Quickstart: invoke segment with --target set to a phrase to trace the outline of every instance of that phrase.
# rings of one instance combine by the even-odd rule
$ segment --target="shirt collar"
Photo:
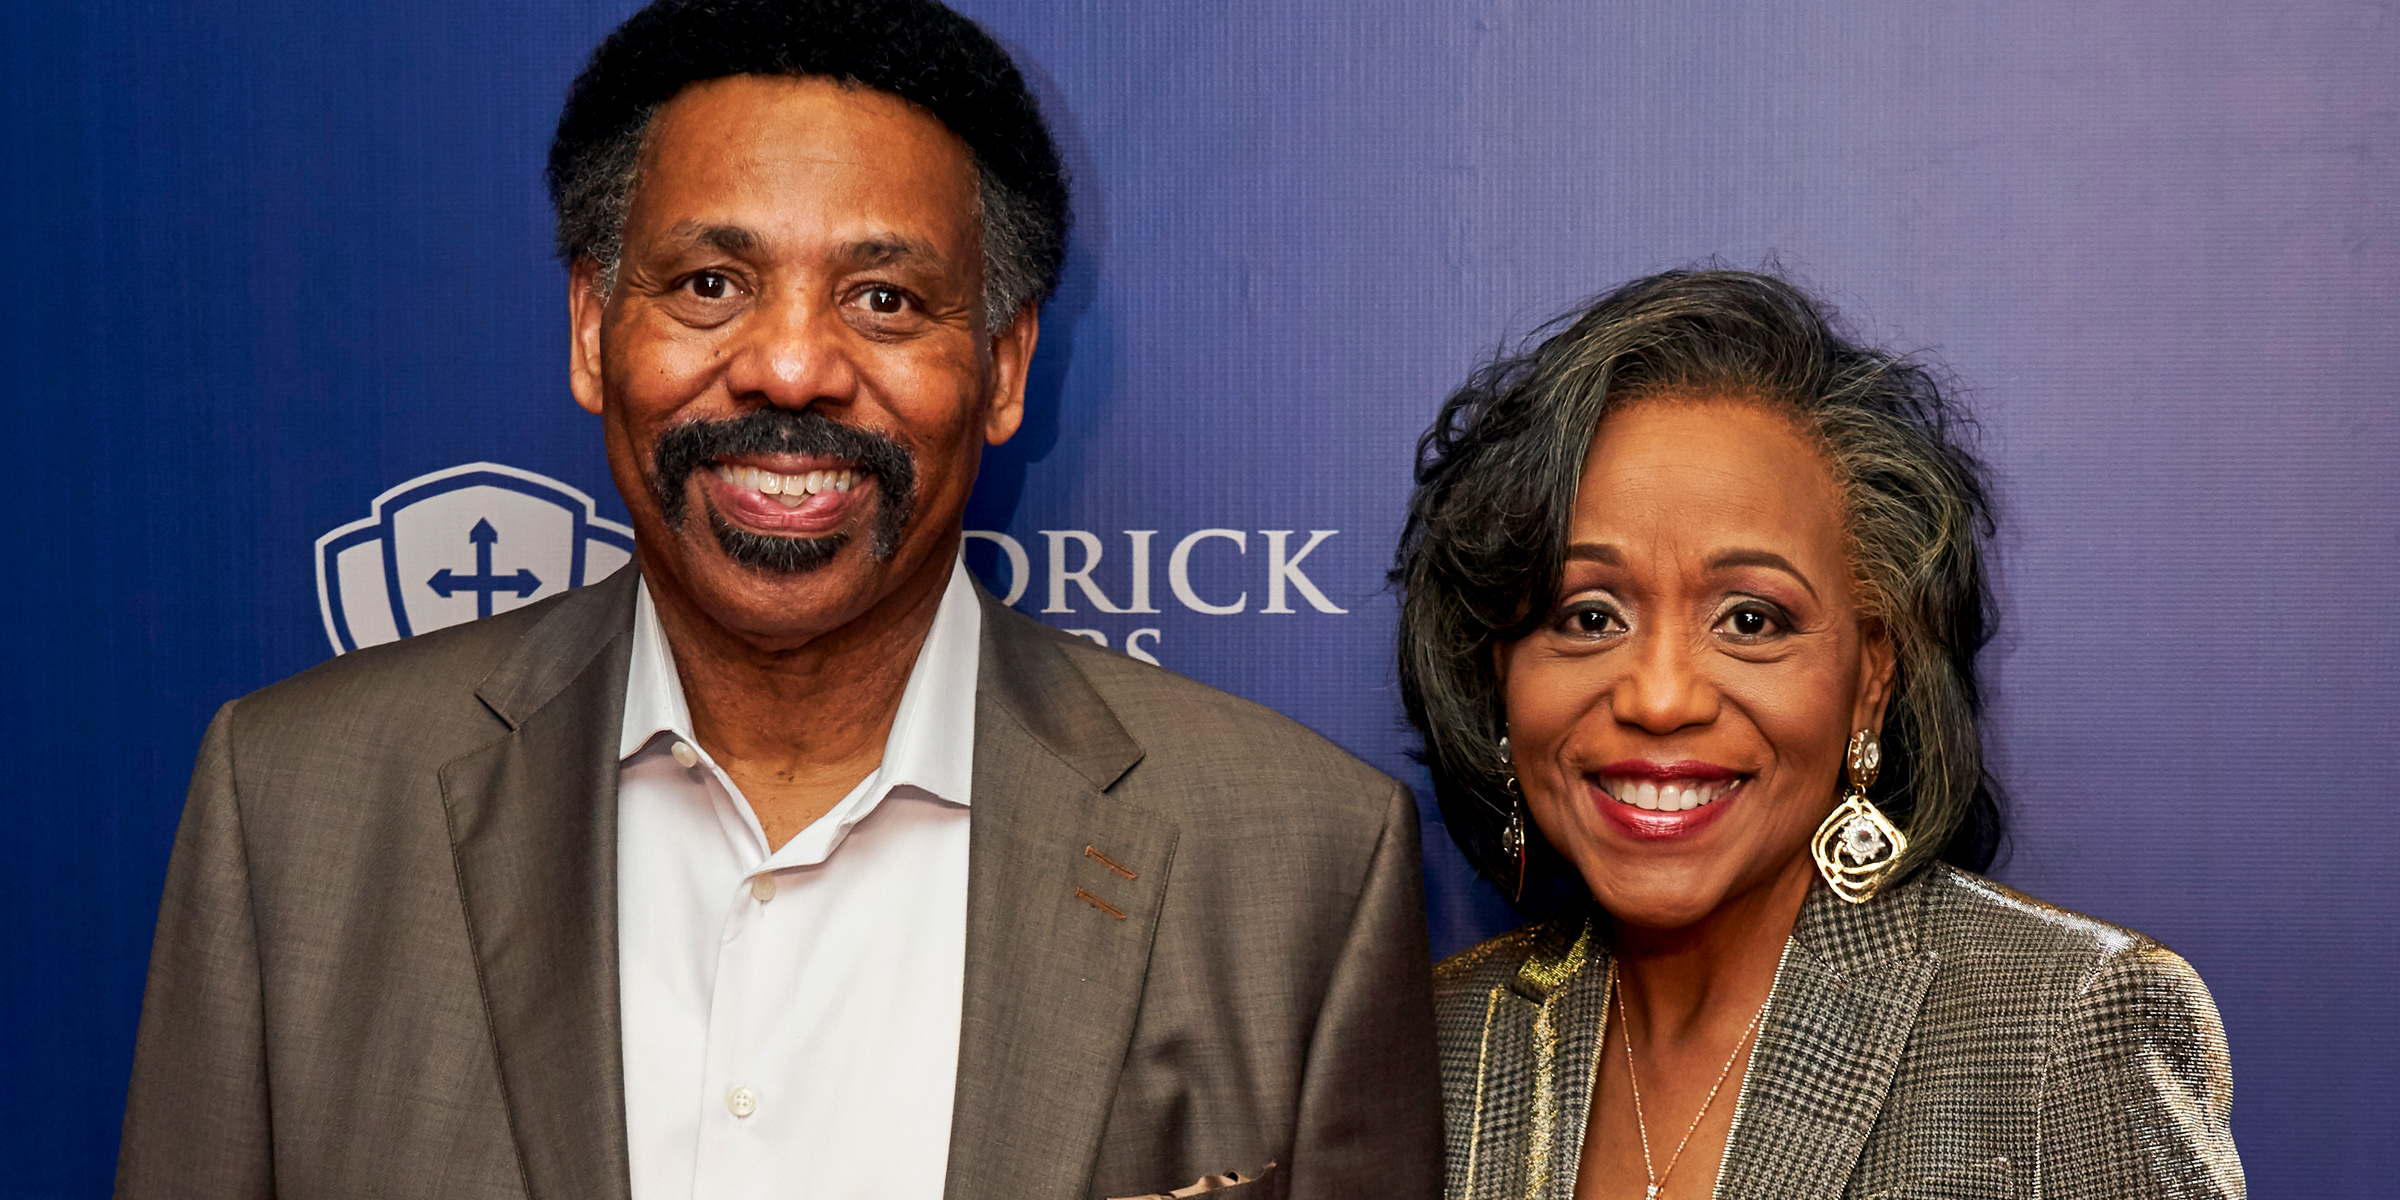
[[[970,803],[976,683],[979,665],[981,610],[974,588],[961,559],[955,561],[937,611],[906,684],[886,746],[875,790],[879,796],[898,786],[914,787],[962,807]],[[619,742],[619,761],[632,758],[662,732],[698,745],[673,656],[645,579],[638,590],[626,696]]]

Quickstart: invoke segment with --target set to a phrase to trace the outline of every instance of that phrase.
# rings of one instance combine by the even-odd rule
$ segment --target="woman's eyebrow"
[[[1569,546],[1564,556],[1567,561],[1588,561],[1613,566],[1622,565],[1622,557],[1614,546],[1602,543],[1574,543]]]
[[[1708,566],[1711,571],[1740,566],[1761,567],[1780,571],[1793,577],[1806,589],[1812,598],[1819,598],[1817,591],[1805,573],[1783,557],[1770,551],[1754,549],[1737,549],[1721,552],[1709,561]]]

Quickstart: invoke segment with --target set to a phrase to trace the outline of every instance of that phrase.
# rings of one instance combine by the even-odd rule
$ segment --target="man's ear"
[[[570,389],[578,405],[594,415],[602,413],[604,405],[601,362],[601,329],[606,303],[600,284],[600,264],[587,257],[577,259],[569,269],[570,355]]]
[[[1880,740],[1887,707],[1894,690],[1896,675],[1896,646],[1885,625],[1879,618],[1862,621],[1861,634],[1861,668],[1860,685],[1851,728],[1873,731]]]
[[[1026,383],[1039,336],[1039,301],[1028,301],[1009,324],[991,338],[993,384],[984,424],[984,438],[987,444],[996,446],[1007,442],[1020,429],[1024,416]]]

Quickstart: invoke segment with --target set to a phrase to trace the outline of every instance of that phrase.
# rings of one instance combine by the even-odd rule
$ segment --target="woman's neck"
[[[1767,997],[1786,942],[1814,878],[1811,862],[1803,855],[1768,880],[1733,896],[1697,923],[1670,930],[1650,929],[1622,922],[1611,922],[1611,942],[1625,1003],[1637,1013],[1644,1028],[1667,1040],[1680,1040],[1735,1013],[1745,1021]]]

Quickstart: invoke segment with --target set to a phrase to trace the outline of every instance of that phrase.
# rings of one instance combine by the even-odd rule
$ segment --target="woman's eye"
[[[1765,637],[1782,632],[1785,627],[1777,614],[1757,606],[1746,606],[1729,613],[1720,624],[1720,628],[1733,636],[1748,639]]]
[[[1606,608],[1593,605],[1571,608],[1564,617],[1563,628],[1569,633],[1587,637],[1607,636],[1623,631],[1624,627],[1617,614]]]

